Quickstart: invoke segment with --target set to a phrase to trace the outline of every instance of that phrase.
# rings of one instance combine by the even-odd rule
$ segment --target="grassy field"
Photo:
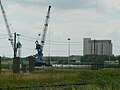
[[[57,84],[70,84],[78,82],[88,82],[93,83],[92,85],[80,86],[72,86],[61,88],[50,87],[40,88],[42,89],[34,88],[33,90],[120,90],[120,69],[111,69],[93,70],[54,70],[50,69],[52,70],[44,70],[36,71],[32,73],[26,73],[18,74],[14,74],[8,71],[5,71],[1,73],[0,78],[0,87],[8,87],[13,88],[10,90],[13,90],[14,87],[19,86],[33,86],[40,85]],[[28,90],[31,90],[33,89],[29,89]]]

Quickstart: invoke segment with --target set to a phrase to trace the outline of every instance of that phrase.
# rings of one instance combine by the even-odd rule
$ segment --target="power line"
[[[45,40],[47,42],[60,43],[67,43],[69,42],[57,41]],[[30,39],[35,40],[37,39],[29,36],[23,35],[20,36],[22,37]],[[77,43],[75,44],[79,43],[83,43],[81,42],[70,42],[73,43]]]
[[[21,39],[27,41],[32,42],[36,42],[33,40],[27,39],[22,37]]]
[[[0,39],[8,39],[8,37],[0,37]]]
[[[2,48],[10,48],[12,46],[0,46],[0,50]]]
[[[114,45],[114,47],[118,47],[116,48],[120,47],[119,45]]]
[[[56,41],[51,41],[50,39],[50,42],[57,43],[64,43],[68,44],[68,42]],[[78,43],[82,44],[80,43],[82,42],[70,42],[71,44],[75,43],[79,44]],[[47,39],[46,41],[48,41]]]
[[[59,50],[52,50],[49,52],[67,52],[67,50],[61,50],[63,51]],[[29,48],[23,48],[23,49],[33,51],[37,51],[35,49]],[[80,52],[82,50],[73,50],[70,52]],[[44,52],[48,52],[50,50],[44,50]]]
[[[68,43],[59,43],[61,42],[57,43],[49,42],[50,43],[46,42],[46,44],[54,45],[58,46],[56,45],[61,46],[68,45]],[[78,43],[69,43],[73,46],[82,46],[84,44]]]
[[[2,36],[8,36],[8,34],[0,34],[0,38]]]
[[[35,40],[37,39],[29,36],[23,35],[20,36],[22,37],[30,39]]]
[[[23,47],[23,49],[30,50],[36,50],[32,48],[27,48]]]
[[[46,44],[55,45],[67,45],[69,43],[67,42],[54,41],[46,41]],[[35,42],[35,39],[34,41],[32,37],[32,39],[27,37],[28,38],[25,37],[23,37],[20,39],[31,42]],[[71,42],[72,45],[84,45],[79,42]]]

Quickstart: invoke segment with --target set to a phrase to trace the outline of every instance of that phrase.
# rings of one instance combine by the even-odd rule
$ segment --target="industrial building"
[[[84,42],[83,45],[83,54],[86,55],[105,55],[112,56],[113,55],[112,52],[112,45],[111,40],[91,40],[91,38],[84,38],[83,41]]]

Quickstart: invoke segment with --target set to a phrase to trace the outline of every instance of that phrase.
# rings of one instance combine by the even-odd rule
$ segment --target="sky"
[[[21,35],[19,38],[20,42],[22,43],[21,54],[22,57],[36,54],[35,45],[35,41],[38,40],[40,41],[41,36],[39,38],[38,34],[42,34],[44,26],[45,18],[49,4],[50,5],[52,6],[51,11],[49,25],[47,33],[46,38],[43,54],[45,55],[43,56],[68,56],[68,45],[69,43],[68,38],[70,38],[70,55],[83,55],[83,38],[89,38],[101,40],[107,39],[108,40],[112,40],[113,46],[113,54],[115,55],[119,55],[120,53],[120,40],[119,42],[120,34],[120,24],[120,0],[2,0],[2,3],[5,10],[12,34],[13,33],[15,32]],[[2,13],[0,13],[0,55],[2,56],[4,55],[9,57],[13,57],[13,51],[10,43],[8,40],[8,35],[3,18]]]

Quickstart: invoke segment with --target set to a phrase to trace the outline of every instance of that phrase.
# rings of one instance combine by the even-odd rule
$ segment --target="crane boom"
[[[51,6],[49,6],[48,10],[45,21],[43,32],[41,39],[41,46],[43,51],[43,47],[45,42],[46,34],[48,26],[48,24],[50,16],[50,12]]]
[[[35,41],[37,53],[35,56],[35,61],[36,59],[35,66],[43,65],[47,65],[46,64],[43,60],[43,51],[42,53],[43,49],[43,48],[45,41],[47,31],[49,19],[50,17],[50,10],[51,6],[49,6],[46,17],[43,31],[41,39],[41,41],[39,44],[38,40]],[[40,35],[39,34],[39,36],[40,36]]]
[[[0,5],[2,12],[5,23],[9,37],[9,41],[11,42],[12,48],[14,48],[13,39],[13,38],[10,28],[6,15],[6,13],[2,5],[1,0],[0,1]]]

